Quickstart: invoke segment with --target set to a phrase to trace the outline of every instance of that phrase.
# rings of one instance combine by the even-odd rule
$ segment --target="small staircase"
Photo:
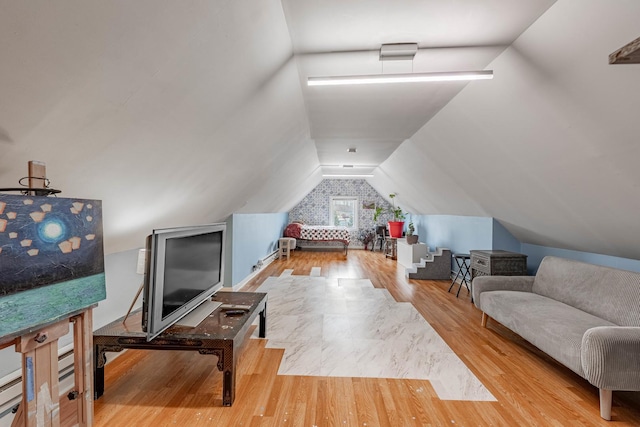
[[[421,258],[419,263],[414,263],[412,267],[407,268],[405,271],[405,276],[410,279],[417,279],[440,280],[450,279],[451,269],[451,251],[446,248],[436,248],[435,252],[430,252],[428,246],[426,256]]]

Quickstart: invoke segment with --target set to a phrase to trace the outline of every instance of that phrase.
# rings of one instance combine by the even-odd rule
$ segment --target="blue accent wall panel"
[[[548,255],[577,260],[584,262],[632,271],[640,272],[640,260],[628,259],[605,255],[535,245],[520,242],[495,218],[457,216],[453,215],[417,215],[413,218],[420,241],[426,243],[432,251],[435,247],[447,247],[455,253],[460,252],[466,253],[473,249],[498,249],[527,254],[527,266],[528,274],[535,275],[543,258]]]
[[[493,219],[485,217],[459,216],[452,215],[414,215],[413,219],[420,241],[425,243],[432,252],[437,247],[448,248],[453,253],[468,253],[473,249],[492,249],[493,241]],[[457,272],[457,267],[452,261],[452,269]]]
[[[555,248],[541,246],[524,243],[521,246],[521,252],[528,255],[528,270],[529,274],[535,274],[543,258],[548,255],[571,259],[583,262],[631,271],[640,272],[640,260],[629,259],[598,254]]]
[[[520,241],[515,238],[499,221],[493,218],[493,242],[492,249],[497,249],[509,251],[519,253],[521,252],[521,245]]]
[[[232,261],[233,257],[233,215],[231,215],[226,219],[226,223],[227,227],[226,230],[225,253],[225,261],[224,284],[225,287],[231,287],[233,282],[233,265]]]
[[[473,249],[492,249],[493,241],[492,233],[493,227],[493,218],[481,217],[446,215],[417,215],[413,217],[416,226],[420,241],[426,243],[430,250],[440,247],[448,248],[453,252],[467,253]]]
[[[228,235],[231,241],[231,282],[224,285],[232,286],[240,282],[253,272],[253,267],[258,261],[278,249],[278,240],[283,234],[284,229],[288,223],[289,213],[270,213],[266,214],[233,214],[227,224],[231,224],[231,231]]]

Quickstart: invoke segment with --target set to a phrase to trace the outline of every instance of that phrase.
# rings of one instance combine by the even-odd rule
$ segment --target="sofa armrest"
[[[600,389],[615,390],[640,391],[640,327],[609,326],[593,327],[586,331],[582,339],[581,358],[582,367],[585,373],[585,378],[592,384]]]
[[[500,290],[506,290],[527,292],[531,292],[535,276],[480,276],[473,279],[472,286],[473,300],[476,307],[482,310],[480,295],[484,292]]]

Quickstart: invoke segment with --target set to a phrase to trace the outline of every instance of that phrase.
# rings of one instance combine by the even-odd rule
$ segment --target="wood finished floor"
[[[402,268],[378,252],[351,250],[346,258],[341,252],[295,252],[289,260],[275,260],[242,290],[255,290],[266,277],[279,275],[286,269],[294,269],[294,275],[309,275],[312,267],[319,266],[323,276],[341,278],[369,278],[376,287],[386,287],[398,301],[411,302],[496,398],[496,402],[441,401],[427,380],[278,376],[277,371],[284,350],[265,348],[265,340],[247,339],[240,358],[235,403],[231,408],[221,407],[221,373],[215,368],[216,358],[188,352],[129,351],[107,365],[105,395],[95,403],[95,425],[102,426],[316,426],[640,426],[640,412],[636,394],[614,393],[613,421],[607,422],[599,417],[597,389],[494,321],[485,329],[480,326],[481,313],[471,304],[465,289],[458,298],[447,292],[449,281],[405,280]],[[63,404],[63,425],[73,420],[67,405]]]

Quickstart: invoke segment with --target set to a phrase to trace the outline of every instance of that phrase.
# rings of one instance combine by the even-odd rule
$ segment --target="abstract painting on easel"
[[[0,195],[0,337],[15,334],[52,321],[95,304],[106,297],[101,201],[80,199],[14,195]]]

